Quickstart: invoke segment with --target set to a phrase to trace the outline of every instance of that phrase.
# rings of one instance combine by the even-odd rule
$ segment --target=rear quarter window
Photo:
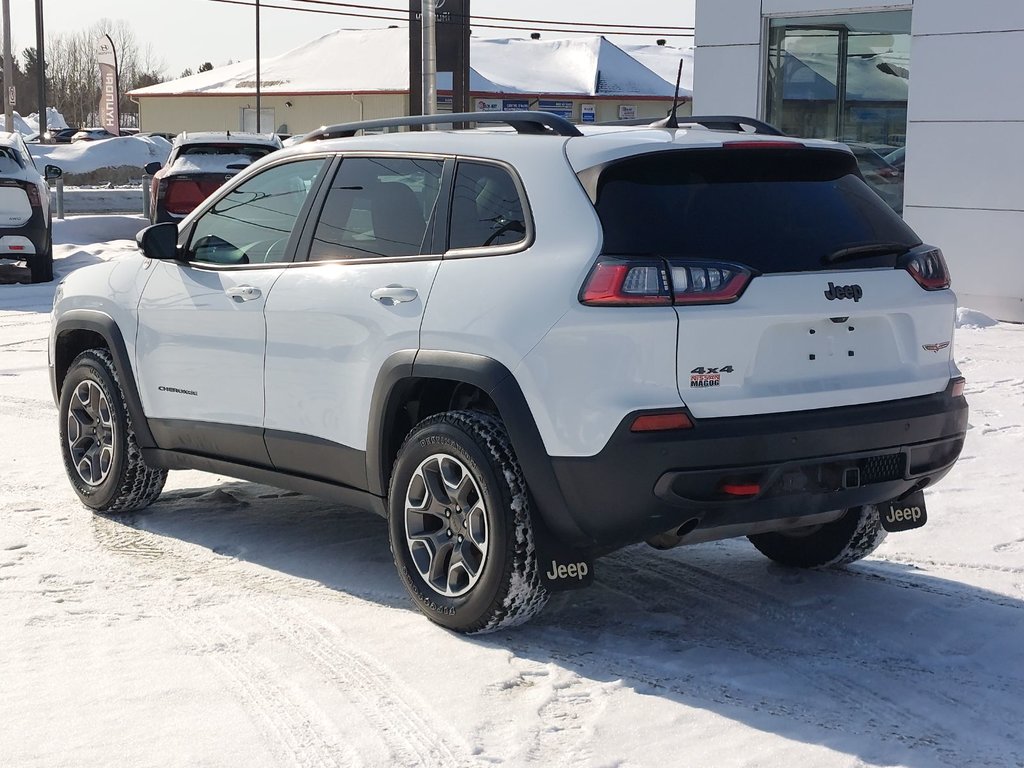
[[[895,265],[895,256],[885,255],[832,264],[825,258],[839,249],[880,242],[904,244],[908,248],[920,243],[918,236],[862,181],[854,157],[840,150],[772,149],[677,150],[647,154],[614,163],[603,170],[598,180],[596,206],[604,232],[604,253],[619,255],[658,255],[738,262],[765,273]]]

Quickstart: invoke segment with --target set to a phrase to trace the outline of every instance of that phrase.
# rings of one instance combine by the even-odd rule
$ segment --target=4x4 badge
[[[950,342],[948,341],[945,342],[928,344],[922,345],[924,350],[934,352],[936,353],[950,346]]]

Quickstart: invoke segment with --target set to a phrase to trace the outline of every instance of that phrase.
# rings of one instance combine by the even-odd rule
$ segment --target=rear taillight
[[[950,286],[950,275],[941,250],[935,248],[930,250],[914,251],[904,256],[898,264],[898,268],[906,269],[921,287],[930,291],[945,289]]]
[[[176,215],[186,215],[196,208],[206,197],[198,182],[190,179],[169,179],[160,183],[164,205],[168,213]]]
[[[682,304],[730,303],[738,299],[751,277],[750,271],[740,265],[717,263],[671,263],[670,272],[675,303]]]
[[[749,269],[732,263],[649,260],[627,260],[602,257],[591,271],[580,293],[580,303],[593,306],[659,306],[728,303],[737,300],[752,277]]]
[[[673,303],[665,264],[659,260],[649,261],[631,261],[603,258],[593,268],[584,285],[579,298],[583,304],[595,306],[636,306],[669,305]]]
[[[39,190],[34,184],[29,183],[24,187],[31,207],[36,208],[41,208],[42,206]]]

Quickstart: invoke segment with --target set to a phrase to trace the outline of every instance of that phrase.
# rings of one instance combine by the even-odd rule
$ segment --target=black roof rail
[[[509,125],[521,134],[551,134],[572,137],[584,135],[571,122],[555,114],[538,111],[510,111],[499,112],[446,113],[422,116],[407,116],[364,121],[325,126],[306,135],[301,142],[353,137],[358,131],[387,128],[468,123],[500,123]]]
[[[678,120],[680,127],[689,124],[698,124],[710,130],[744,132],[744,126],[752,128],[754,133],[765,135],[784,136],[785,134],[778,128],[762,121],[752,118],[740,116],[679,116]],[[603,122],[596,125],[607,126],[639,126],[660,127],[650,118],[630,118],[632,119]]]

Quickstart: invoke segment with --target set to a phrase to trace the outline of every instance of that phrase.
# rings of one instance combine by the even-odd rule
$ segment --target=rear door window
[[[615,163],[604,170],[598,181],[596,206],[604,231],[604,253],[615,255],[661,255],[742,263],[764,273],[895,265],[896,256],[890,253],[848,260],[829,261],[828,257],[842,249],[881,243],[893,243],[894,252],[920,244],[920,238],[861,180],[854,157],[840,150],[743,149],[685,150],[651,153]]]
[[[443,161],[430,159],[382,157],[350,157],[344,159],[331,185],[314,234],[310,255],[311,260],[409,257],[429,252],[429,228],[440,191]]]

